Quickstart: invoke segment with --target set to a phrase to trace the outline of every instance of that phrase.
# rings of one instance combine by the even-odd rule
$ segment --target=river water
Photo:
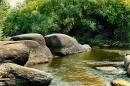
[[[128,50],[119,50],[101,49],[92,49],[92,51],[90,52],[82,53],[60,57],[54,59],[50,62],[46,64],[39,64],[32,67],[34,68],[45,71],[52,74],[54,79],[53,80],[50,86],[111,86],[110,83],[113,79],[120,78],[126,79],[129,80],[125,71],[124,70],[123,60],[125,53],[129,53],[130,51]],[[111,72],[107,72],[101,71],[96,69],[96,67],[101,67],[104,66],[113,66],[119,69],[116,71]]]

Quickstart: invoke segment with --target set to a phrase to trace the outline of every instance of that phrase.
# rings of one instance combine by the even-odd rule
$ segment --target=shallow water
[[[78,54],[70,55],[63,57],[56,58],[54,59],[49,63],[45,64],[41,64],[33,66],[33,68],[34,68],[45,71],[52,74],[54,78],[50,86],[110,86],[111,79],[112,80],[117,78],[121,78],[128,79],[124,70],[123,65],[123,57],[124,52],[130,52],[127,50],[116,50],[116,52],[115,53],[113,49],[111,53],[111,50],[101,49],[92,49],[92,51],[88,53],[82,53]],[[106,72],[100,71],[95,69],[95,67],[99,67],[100,66],[114,66],[118,68],[118,71],[110,72]]]

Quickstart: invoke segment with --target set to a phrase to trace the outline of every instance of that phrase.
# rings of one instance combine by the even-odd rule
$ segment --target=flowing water
[[[129,53],[129,50],[115,50],[97,49],[92,49],[92,51],[87,53],[82,53],[78,54],[70,55],[63,57],[56,58],[51,61],[50,63],[44,64],[39,64],[32,67],[34,68],[45,71],[52,74],[54,79],[53,80],[50,86],[111,86],[110,83],[113,79],[120,78],[128,79],[125,70],[124,72],[123,62],[123,58],[125,54],[125,53]],[[118,70],[113,72],[105,72],[97,70],[96,67],[100,67],[101,66],[113,66],[117,68],[118,68]]]

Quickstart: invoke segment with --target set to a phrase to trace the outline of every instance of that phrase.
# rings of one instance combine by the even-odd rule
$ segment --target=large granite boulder
[[[0,41],[0,63],[8,62],[12,62],[20,65],[24,65],[27,61],[29,57],[29,51],[28,47],[21,42],[18,41],[14,42],[16,41],[11,42],[13,41]]]
[[[44,38],[41,34],[35,33],[30,33],[26,34],[23,34],[10,37],[9,41],[10,40],[15,41],[28,40],[32,40],[38,42],[40,47],[45,50],[44,51],[43,53],[47,56],[50,57],[52,57],[52,54],[49,49],[46,45],[46,43]],[[29,45],[29,44],[28,43],[28,45]]]
[[[0,41],[0,61],[1,63],[10,62],[15,63],[21,65],[25,65],[26,63],[26,66],[30,66],[35,64],[44,63],[49,61],[50,57],[46,55],[46,53],[50,53],[50,51],[45,51],[47,50],[45,49],[49,50],[48,49],[47,47],[41,47],[41,46],[38,42],[31,40],[23,40],[21,41]]]
[[[17,35],[9,38],[10,41],[20,41],[24,43],[24,45],[26,45],[29,49],[30,53],[29,51],[29,59],[27,63],[26,62],[26,66],[30,66],[35,64],[48,62],[53,56],[50,50],[46,45],[46,43],[44,37],[40,34],[34,33],[31,33],[27,34]]]
[[[45,37],[46,43],[49,48],[53,54],[58,55],[64,55],[76,53],[88,51],[92,48],[88,45],[82,45],[77,42],[77,40],[67,35],[63,34],[51,34],[46,36]]]
[[[4,83],[5,85],[6,86],[11,86],[10,83],[10,82],[8,83],[9,80],[11,81],[12,80],[13,80],[12,83],[14,86],[18,86],[16,85],[20,83],[22,84],[19,86],[33,86],[31,85],[36,86],[47,86],[51,83],[52,79],[52,76],[49,74],[39,70],[31,68],[25,67],[11,63],[3,63],[0,67],[0,80],[2,79],[5,81],[2,81],[6,83]],[[18,79],[19,81],[19,83],[15,83],[17,82]],[[9,79],[8,81],[6,79],[8,78]]]
[[[29,53],[29,58],[26,64],[26,66],[30,66],[36,64],[45,63],[50,61],[52,57],[52,55],[50,51],[46,46],[44,47],[45,46],[42,47],[38,42],[30,40],[23,40],[22,42],[28,47],[30,52]]]

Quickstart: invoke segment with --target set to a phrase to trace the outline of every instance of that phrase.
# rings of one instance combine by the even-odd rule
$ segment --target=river
[[[52,74],[54,78],[50,86],[111,86],[110,83],[113,79],[120,78],[126,79],[129,80],[125,71],[124,70],[123,64],[123,60],[125,53],[126,53],[130,52],[129,50],[122,50],[98,49],[92,49],[92,51],[90,52],[82,53],[60,57],[54,59],[50,62],[46,64],[39,64],[31,67],[34,68],[45,71]],[[100,67],[101,66],[113,66],[119,69],[118,70],[118,71],[111,72],[107,72],[101,71],[96,69],[96,67]]]

